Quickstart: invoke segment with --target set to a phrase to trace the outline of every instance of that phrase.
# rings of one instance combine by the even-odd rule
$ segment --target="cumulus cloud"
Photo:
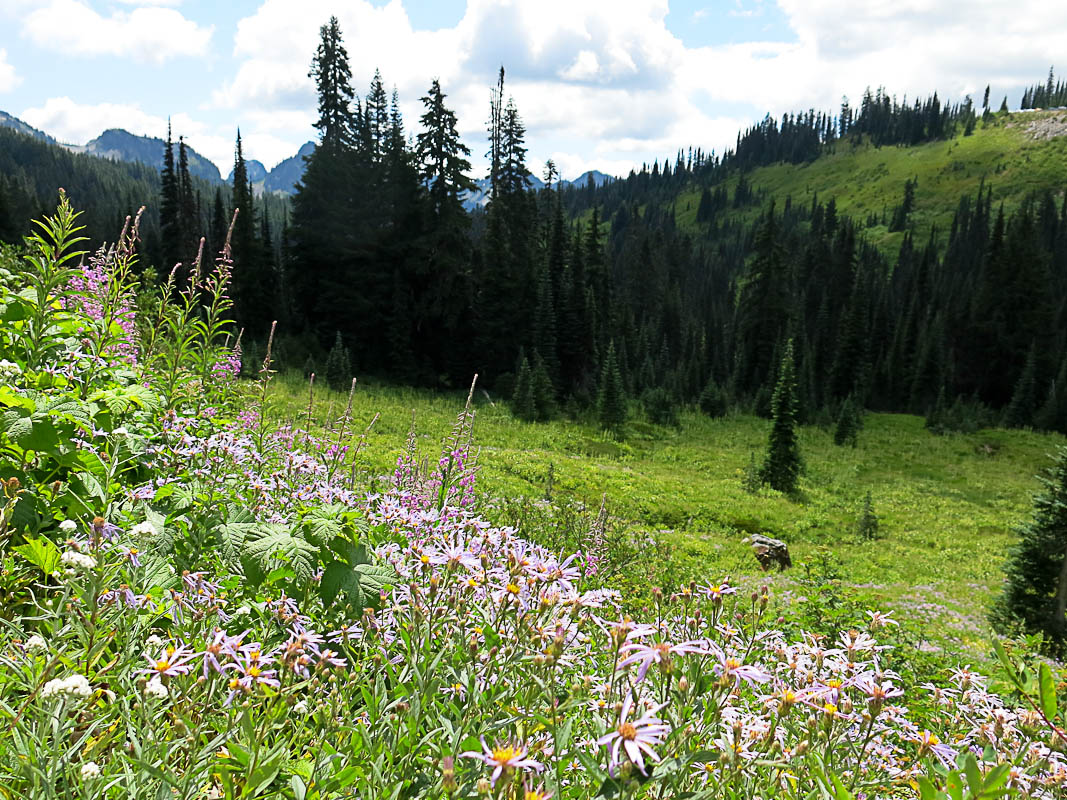
[[[536,173],[550,156],[568,179],[591,167],[622,175],[633,165],[673,156],[678,147],[693,145],[720,152],[733,144],[737,131],[770,114],[806,109],[835,110],[845,94],[857,105],[865,87],[884,86],[903,100],[936,91],[953,103],[969,92],[978,98],[988,82],[996,103],[1007,92],[1014,103],[1022,87],[1042,78],[1062,49],[1062,32],[1067,26],[1067,5],[1035,0],[789,0],[745,0],[703,4],[688,16],[707,24],[754,26],[731,17],[744,16],[785,21],[774,39],[688,47],[667,27],[668,0],[633,0],[609,4],[599,0],[468,0],[462,19],[450,29],[419,30],[400,0],[375,5],[369,0],[264,0],[235,27],[231,66],[204,109],[227,129],[186,128],[196,147],[227,172],[232,161],[232,129],[240,124],[247,155],[272,166],[315,135],[316,91],[308,74],[322,24],[333,14],[339,18],[357,92],[364,95],[376,67],[380,69],[388,91],[397,86],[408,133],[417,130],[422,96],[434,78],[440,79],[479,174],[483,170],[489,95],[501,63],[507,68],[506,92],[514,97],[527,126],[530,167]],[[42,5],[0,0],[0,6],[22,3],[26,35],[81,53],[108,52],[150,61],[203,52],[212,34],[172,8],[148,7],[175,4],[178,0],[118,0],[131,8],[102,16],[80,0],[49,0]],[[166,121],[122,105],[76,107],[64,98],[54,98],[33,112],[56,117],[56,126],[38,125],[80,142],[99,133],[103,117],[126,120],[107,124],[152,124],[161,136]],[[4,80],[4,62],[0,58],[0,90]]]
[[[14,66],[7,62],[7,54],[5,49],[0,48],[0,93],[9,91],[21,83],[21,78],[16,73]]]
[[[107,18],[80,0],[50,0],[29,13],[23,20],[23,33],[37,45],[69,54],[92,56],[107,55],[132,58],[137,61],[158,64],[178,56],[201,56],[206,55],[214,26],[203,27],[186,18],[178,10],[143,4],[129,12],[115,11]]]

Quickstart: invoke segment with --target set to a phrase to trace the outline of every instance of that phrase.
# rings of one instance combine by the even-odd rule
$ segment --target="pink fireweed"
[[[495,786],[497,780],[503,774],[510,774],[513,770],[527,769],[539,772],[544,768],[542,764],[526,757],[529,749],[518,744],[509,743],[503,746],[490,748],[486,743],[483,735],[481,741],[483,752],[471,751],[461,753],[460,757],[474,758],[494,767],[491,777],[491,783]]]
[[[663,738],[669,734],[670,728],[664,721],[654,716],[666,703],[656,706],[633,722],[627,721],[634,702],[632,691],[623,702],[618,727],[613,731],[597,739],[597,745],[610,745],[610,774],[614,775],[622,762],[621,755],[624,750],[626,757],[645,775],[645,755],[657,762],[661,759],[652,748],[663,743]]]

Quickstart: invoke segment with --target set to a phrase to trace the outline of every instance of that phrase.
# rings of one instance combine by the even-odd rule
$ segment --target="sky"
[[[1067,62],[1067,3],[1054,0],[502,0],[0,0],[0,108],[70,144],[83,144],[111,126],[163,139],[169,117],[175,133],[229,174],[236,131],[240,127],[245,155],[271,167],[315,137],[316,94],[308,73],[322,25],[334,14],[339,18],[357,92],[364,95],[377,67],[388,90],[397,89],[408,134],[417,132],[423,97],[434,78],[440,79],[479,177],[484,171],[490,92],[500,66],[506,67],[505,93],[512,96],[527,128],[528,166],[538,175],[550,157],[566,179],[591,168],[618,176],[691,146],[719,153],[734,144],[737,133],[765,116],[807,109],[836,111],[845,95],[857,104],[866,88],[883,86],[900,99],[937,93],[951,103],[971,94],[979,104],[987,84],[996,108],[1004,95],[1015,109],[1024,87],[1043,80],[1052,64]]]

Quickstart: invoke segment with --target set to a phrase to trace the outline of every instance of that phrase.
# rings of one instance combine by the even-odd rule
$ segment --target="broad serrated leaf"
[[[27,539],[26,543],[11,549],[47,575],[53,575],[60,559],[60,551],[50,540],[42,538]]]
[[[392,583],[396,578],[395,569],[367,564],[359,564],[352,567],[353,573],[357,574],[362,590],[376,598],[381,590]]]
[[[265,574],[276,566],[273,562],[277,559],[282,559],[292,567],[298,584],[309,584],[317,563],[317,549],[303,538],[292,534],[287,526],[279,524],[257,524],[248,531],[241,562],[254,561]]]
[[[362,606],[362,589],[359,577],[349,565],[339,561],[335,561],[327,565],[323,573],[319,588],[320,595],[325,605],[331,605],[340,596],[357,608]]]

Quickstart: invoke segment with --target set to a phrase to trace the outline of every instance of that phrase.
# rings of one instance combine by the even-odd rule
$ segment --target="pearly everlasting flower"
[[[152,523],[146,520],[146,521],[139,523],[132,528],[130,532],[134,537],[153,537],[157,535],[157,532]]]
[[[79,773],[82,780],[90,780],[100,776],[101,772],[100,768],[94,761],[88,761],[81,766]]]
[[[128,430],[124,427],[119,427],[112,430],[112,435],[118,437],[125,437],[129,435]]]
[[[41,636],[37,634],[33,634],[27,641],[24,646],[26,651],[30,653],[39,653],[44,652],[48,649],[46,640]]]
[[[309,711],[309,706],[306,700],[299,700],[293,707],[293,711],[297,714],[302,715],[306,715]]]
[[[159,677],[155,676],[148,681],[144,689],[144,694],[148,697],[161,700],[166,699],[169,695],[169,689],[164,685]]]
[[[60,562],[68,568],[72,572],[77,570],[88,571],[96,568],[97,564],[96,560],[93,556],[73,550],[68,550],[61,555]]]
[[[59,524],[59,530],[66,534],[73,534],[77,529],[77,523],[73,520],[66,519]]]
[[[56,678],[47,682],[41,690],[40,696],[45,699],[59,696],[88,698],[92,693],[92,689],[86,677],[80,674],[76,673],[62,679]]]
[[[0,377],[11,379],[20,375],[22,371],[18,364],[5,359],[0,360]]]

